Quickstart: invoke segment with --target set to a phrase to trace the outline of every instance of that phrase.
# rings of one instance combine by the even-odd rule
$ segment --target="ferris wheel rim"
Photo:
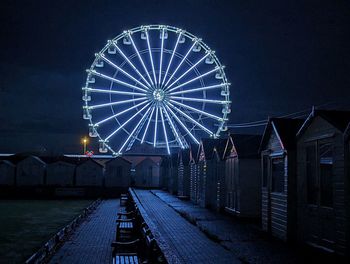
[[[189,32],[172,26],[160,25],[149,25],[147,26],[141,26],[126,30],[111,40],[108,40],[106,45],[99,52],[95,54],[95,58],[89,69],[85,85],[85,97],[88,91],[93,92],[107,92],[105,91],[97,91],[98,89],[89,88],[89,80],[95,76],[105,78],[107,77],[95,70],[97,64],[101,59],[113,66],[113,63],[109,61],[105,54],[112,45],[118,49],[119,55],[123,56],[123,52],[118,46],[118,42],[128,36],[135,51],[134,55],[138,57],[146,74],[141,74],[140,70],[132,66],[131,60],[125,54],[125,61],[128,62],[139,76],[139,79],[127,72],[117,65],[117,70],[114,76],[121,72],[136,82],[134,85],[120,81],[118,82],[122,85],[128,86],[132,91],[126,93],[131,96],[135,107],[135,100],[144,104],[141,109],[147,109],[145,113],[139,110],[136,112],[142,116],[132,133],[125,129],[123,125],[118,121],[117,116],[114,117],[120,126],[116,130],[104,139],[96,129],[101,124],[100,121],[94,123],[90,111],[104,106],[108,104],[97,105],[89,106],[87,99],[83,108],[87,110],[89,123],[96,131],[96,135],[99,139],[113,154],[120,155],[124,148],[127,142],[125,142],[119,151],[115,152],[108,144],[110,138],[116,133],[122,129],[128,134],[128,141],[143,120],[149,115],[149,120],[144,133],[138,139],[138,135],[133,137],[141,142],[152,143],[144,139],[152,118],[154,112],[159,113],[168,152],[169,154],[169,148],[167,132],[165,127],[166,121],[175,138],[173,141],[178,141],[179,145],[184,148],[182,141],[177,139],[179,136],[172,121],[172,118],[177,121],[177,125],[184,127],[179,120],[174,111],[194,123],[190,131],[186,130],[186,134],[181,137],[188,135],[197,143],[191,132],[195,127],[199,127],[213,137],[218,137],[224,126],[230,111],[229,86],[223,66],[220,62],[215,53],[202,40]],[[221,73],[221,83],[213,85],[205,85],[195,88],[195,91],[203,91],[204,97],[206,97],[206,90],[220,87],[224,89],[224,100],[217,100],[189,97],[184,97],[183,93],[191,93],[191,90],[178,90],[189,83],[176,84],[187,74],[193,70],[197,70],[196,66],[210,56],[213,60],[215,67],[209,72],[198,75],[192,81],[202,80],[205,76],[218,71]],[[189,54],[195,45],[199,45],[205,52],[205,56],[195,63],[184,73],[181,76],[174,79],[176,72],[183,62],[182,59],[176,70],[170,74],[168,73],[173,56],[176,56],[176,48],[181,36],[187,37],[194,43],[188,51]],[[158,72],[158,78],[152,60],[152,53],[156,48],[151,49],[148,40],[148,30],[161,30],[163,35],[162,39],[160,58],[160,68]],[[147,50],[138,50],[134,41],[132,35],[140,32],[146,32],[148,45],[148,50],[152,64],[152,71],[148,70],[140,54],[147,53]],[[216,132],[212,132],[203,125],[192,118],[186,113],[181,111],[181,107],[189,109],[200,114],[199,121],[204,114],[206,117],[215,119],[220,123]],[[222,104],[227,111],[222,110],[222,117],[211,114],[182,103],[184,101],[201,102],[204,110],[205,104],[210,103]],[[158,89],[170,93],[169,100],[160,107],[156,101],[148,102],[142,100],[147,100],[148,95]],[[178,37],[176,44],[173,50],[164,48],[164,37],[165,31],[176,33]],[[164,52],[172,54],[169,65],[165,65],[163,70],[162,58]],[[124,102],[110,102],[110,107],[114,115],[113,106]],[[111,82],[110,89],[110,98],[112,98],[112,89],[114,80],[109,77]],[[155,131],[157,132],[158,118],[155,118]],[[155,133],[153,142],[154,148],[156,144],[156,132]],[[185,56],[183,61],[187,62]],[[115,94],[123,92],[113,92]],[[166,95],[158,95],[161,97]]]

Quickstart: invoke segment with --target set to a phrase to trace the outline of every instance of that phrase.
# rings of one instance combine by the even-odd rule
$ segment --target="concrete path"
[[[148,190],[135,190],[136,195],[146,214],[145,221],[154,228],[159,235],[155,235],[157,242],[161,244],[161,249],[166,249],[166,252],[163,251],[169,263],[211,263],[215,264],[228,263],[232,264],[241,262],[232,253],[217,243],[211,240],[195,226],[190,223],[176,212],[176,211]],[[175,254],[174,258],[170,255]]]
[[[50,262],[51,264],[62,263],[72,264],[79,263],[89,264],[98,263],[112,263],[112,252],[111,243],[115,237],[116,219],[119,208],[119,199],[103,200],[98,208],[81,224],[70,238],[64,244],[52,258]]]

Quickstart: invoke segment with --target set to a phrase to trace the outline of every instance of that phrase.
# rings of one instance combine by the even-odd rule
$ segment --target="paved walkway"
[[[72,264],[79,263],[89,264],[98,263],[112,263],[112,252],[111,243],[114,239],[115,233],[117,211],[119,210],[119,200],[115,199],[102,201],[98,208],[81,224],[70,238],[64,244],[52,258],[50,262],[51,264],[62,263]]]
[[[291,247],[279,240],[269,238],[257,225],[231,217],[226,216],[195,205],[189,201],[185,201],[181,200],[167,192],[158,190],[150,191],[160,200],[170,208],[171,208],[195,226],[209,237],[216,241],[223,247],[227,249],[235,255],[240,260],[245,263],[252,263],[257,264],[263,263],[276,264],[284,263],[289,264],[310,263],[318,257],[322,260],[324,256],[318,256],[314,254],[310,254]]]
[[[145,221],[153,228],[152,233],[156,232],[155,237],[169,263],[214,263],[228,263],[232,264],[241,262],[232,253],[217,243],[208,238],[204,233],[181,216],[164,202],[148,190],[135,190],[136,195],[146,214]]]

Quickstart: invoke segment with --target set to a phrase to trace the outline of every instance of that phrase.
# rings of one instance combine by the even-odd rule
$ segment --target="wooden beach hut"
[[[262,177],[261,180],[261,217],[262,229],[272,235],[285,241],[296,239],[296,208],[297,204],[296,193],[296,171],[297,167],[296,152],[296,135],[304,121],[299,119],[277,118],[271,118],[266,125],[260,148]]]

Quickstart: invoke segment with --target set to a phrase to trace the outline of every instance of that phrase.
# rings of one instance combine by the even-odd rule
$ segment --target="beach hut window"
[[[333,189],[332,187],[333,177],[332,173],[333,169],[333,160],[332,145],[328,143],[321,143],[319,146],[319,150],[320,158],[319,156],[320,180],[320,205],[329,207],[333,207]]]
[[[284,192],[284,159],[282,158],[276,158],[272,159],[272,192]]]

